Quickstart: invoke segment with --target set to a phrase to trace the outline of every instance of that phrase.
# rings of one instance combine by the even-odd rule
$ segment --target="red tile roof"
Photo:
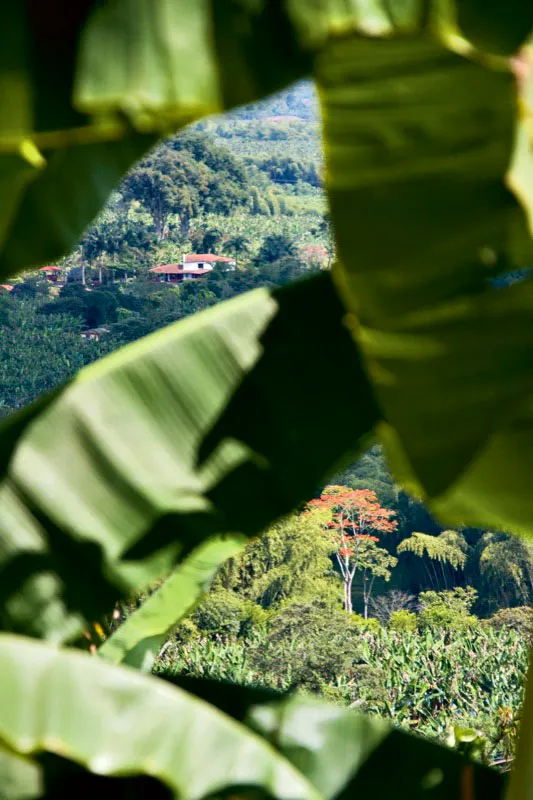
[[[38,272],[39,271],[48,271],[46,272],[55,271],[62,271],[62,268],[58,266],[46,266],[39,268]]]
[[[208,254],[190,254],[185,256],[185,263],[198,262],[233,262],[236,260],[233,258],[227,257],[206,253]]]
[[[184,274],[198,275],[202,275],[208,273],[212,271],[212,269],[197,268],[195,269],[183,269],[180,271]]]
[[[182,272],[182,268],[180,264],[170,264],[166,265],[163,265],[152,268],[148,271],[155,273],[164,274],[172,274]]]

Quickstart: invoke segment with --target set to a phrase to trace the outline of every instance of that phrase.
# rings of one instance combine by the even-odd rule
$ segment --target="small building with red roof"
[[[44,266],[39,268],[38,272],[42,273],[44,277],[48,280],[53,282],[57,282],[61,276],[61,274],[63,271],[61,267],[53,265],[54,266]]]
[[[236,267],[236,260],[231,258],[207,253],[209,254],[194,254],[184,255],[181,263],[161,265],[150,269],[156,280],[168,282],[181,282],[185,280],[194,280],[212,271],[215,265],[221,265],[228,271],[233,271]]]

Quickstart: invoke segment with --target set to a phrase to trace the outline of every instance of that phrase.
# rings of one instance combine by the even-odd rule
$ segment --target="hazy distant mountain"
[[[299,161],[310,161],[319,166],[322,159],[320,140],[317,95],[312,81],[302,81],[267,99],[196,123],[196,129],[210,134],[220,143],[225,145],[236,155],[247,158],[262,159],[274,157],[290,158]]]
[[[266,100],[235,110],[231,116],[240,119],[279,119],[294,118],[302,120],[317,121],[317,97],[314,85],[311,81],[307,80],[293,85],[289,89],[277,94]]]

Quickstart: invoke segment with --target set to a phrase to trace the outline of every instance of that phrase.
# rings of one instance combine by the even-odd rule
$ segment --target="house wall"
[[[210,270],[214,268],[213,267],[212,264],[205,262],[187,262],[184,266],[188,269],[206,269]]]

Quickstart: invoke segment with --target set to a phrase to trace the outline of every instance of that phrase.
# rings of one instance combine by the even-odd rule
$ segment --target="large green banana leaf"
[[[30,767],[21,768],[21,781],[29,782],[28,770],[32,767],[35,786],[39,791],[55,776],[46,768],[50,762],[42,755],[51,754],[79,765],[98,775],[125,779],[148,775],[165,785],[173,796],[185,800],[198,800],[230,787],[256,787],[281,800],[318,800],[320,795],[297,769],[262,738],[203,701],[165,682],[130,669],[107,664],[100,659],[75,651],[60,650],[22,637],[0,634],[0,746],[4,763],[10,753],[30,759]],[[12,782],[16,785],[17,765],[11,764]],[[66,790],[53,796],[73,796]]]
[[[160,134],[169,133],[203,115],[262,97],[312,72],[313,58],[339,36],[384,37],[431,33],[453,44],[462,31],[475,45],[484,46],[491,52],[508,52],[518,47],[529,35],[533,22],[530,4],[490,2],[488,11],[478,0],[387,2],[383,0],[331,0],[318,4],[313,0],[115,0],[103,4],[90,0],[71,4],[6,4],[0,13],[0,42],[3,58],[0,79],[0,174],[8,175],[13,192],[0,192],[3,201],[0,216],[0,277],[57,258],[74,246],[121,175]],[[35,209],[46,212],[42,221]]]
[[[70,619],[70,611],[93,621],[109,610],[120,596],[166,572],[203,540],[217,534],[254,534],[310,496],[330,473],[355,455],[377,418],[377,409],[350,336],[343,322],[343,310],[328,273],[277,292],[257,290],[165,329],[87,368],[34,416],[30,411],[7,422],[0,436],[0,450],[7,450],[0,488],[1,619],[4,629],[57,638],[69,637],[80,618]]]
[[[0,278],[44,262],[49,263],[74,247],[128,167],[154,143],[158,135],[171,132],[201,116],[261,97],[310,72],[311,59],[298,48],[288,19],[278,2],[242,3],[201,0],[113,0],[104,4],[86,0],[65,7],[62,3],[41,8],[39,3],[7,5],[0,13],[0,42],[5,66],[0,69],[0,249]]]
[[[199,799],[231,788],[233,793],[257,787],[282,800],[290,798],[331,800],[369,792],[398,798],[448,800],[478,795],[489,800],[501,799],[502,780],[496,772],[468,763],[456,753],[392,729],[383,721],[305,697],[295,697],[249,707],[245,726],[185,690],[126,668],[109,665],[96,658],[75,651],[64,651],[20,637],[2,634],[0,638],[0,768],[12,778],[9,798],[29,796],[15,793],[21,784],[34,789],[33,798],[46,788],[66,797],[74,783],[80,792],[88,778],[67,768],[70,761],[99,776],[117,776],[116,796],[120,797],[122,779],[131,791],[143,775],[151,776],[169,789],[173,797]],[[252,691],[232,689],[245,692],[248,703],[254,699]]]
[[[190,612],[200,597],[205,592],[221,563],[237,553],[246,541],[245,537],[227,536],[212,538],[196,548],[176,569],[168,579],[132,614],[119,627],[99,648],[98,654],[106,660],[115,663],[123,663],[146,671],[150,671],[167,633],[181,617]]]
[[[458,753],[414,735],[393,729],[382,719],[325,702],[319,698],[297,694],[273,697],[271,693],[226,683],[177,676],[172,678],[173,683],[200,697],[246,724],[266,738],[301,771],[326,800],[364,796],[371,791],[374,797],[398,800],[467,800],[481,798],[485,800],[502,800],[505,786],[504,777],[497,771],[469,761]]]
[[[416,40],[363,43],[351,39],[332,43],[316,62],[325,119],[328,188],[343,269],[339,282],[353,312],[353,332],[363,351],[387,424],[382,433],[396,474],[448,522],[533,531],[533,505],[517,476],[529,474],[529,413],[533,389],[533,293],[529,283],[495,289],[490,280],[494,275],[527,263],[530,241],[524,214],[504,182],[514,142],[515,91],[510,74],[490,71],[432,43]],[[376,236],[376,223],[383,219],[383,236]]]

